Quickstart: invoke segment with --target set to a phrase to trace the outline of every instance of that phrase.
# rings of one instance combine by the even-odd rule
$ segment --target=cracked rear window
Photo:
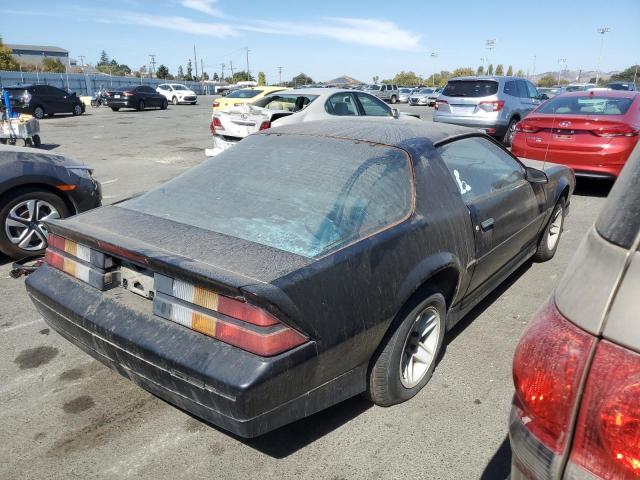
[[[293,135],[250,135],[232,148],[194,168],[164,185],[134,199],[121,203],[121,207],[266,245],[306,257],[317,258],[401,221],[410,214],[413,203],[413,181],[409,157],[403,150],[393,147],[341,139]]]

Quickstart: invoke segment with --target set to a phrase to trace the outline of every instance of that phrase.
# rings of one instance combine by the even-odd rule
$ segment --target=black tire
[[[397,97],[394,95],[392,95],[390,101],[391,104],[395,104],[397,101]]]
[[[44,249],[36,250],[26,250],[19,247],[10,241],[5,228],[7,217],[12,208],[24,201],[32,199],[45,201],[52,205],[58,212],[62,218],[66,217],[70,215],[70,211],[63,199],[56,195],[50,192],[42,190],[36,187],[23,187],[4,195],[0,200],[1,209],[0,210],[0,251],[12,258],[23,258],[32,255],[38,255],[43,254]]]
[[[516,118],[512,118],[514,119],[511,119],[507,127],[507,129],[503,137],[502,141],[503,145],[507,147],[511,147],[514,135],[515,135],[515,127],[519,120]]]
[[[0,138],[0,144],[5,144],[5,145],[7,144],[7,140],[6,138],[2,138],[1,140]]]
[[[394,321],[377,352],[371,362],[368,375],[366,397],[377,405],[386,407],[408,400],[417,394],[429,381],[435,368],[442,346],[446,325],[446,303],[443,295],[434,289],[426,291],[419,299],[412,300],[403,308]],[[412,333],[423,312],[438,312],[437,323],[438,335],[431,362],[426,371],[417,383],[410,387],[404,386],[401,370],[406,351],[416,337]]]
[[[24,141],[24,146],[26,147],[30,147],[34,144],[33,143],[31,138],[25,138]]]
[[[166,110],[168,107],[168,102],[165,98],[162,102],[160,109],[162,110]]]
[[[566,202],[564,197],[561,197],[554,207],[550,218],[538,242],[537,249],[532,258],[534,262],[544,262],[553,258],[557,250],[561,237],[563,229],[566,210]],[[557,235],[557,236],[552,242],[550,239]],[[555,221],[558,220],[559,224]]]
[[[113,110],[112,111],[116,112],[119,111],[120,107],[109,107]]]
[[[35,136],[34,134],[32,138],[33,146],[37,148],[38,148],[42,145],[40,136],[37,134]]]
[[[138,111],[143,111],[145,108],[145,104],[144,100],[141,99],[138,103],[137,108]]]
[[[81,106],[76,104],[77,105],[74,105],[72,113],[74,116],[78,116],[82,114],[82,108]]]
[[[37,105],[36,107],[35,105],[33,112],[33,116],[39,120],[44,118],[46,114],[46,113],[43,107],[39,105]]]
[[[178,105],[179,101],[178,103],[178,99],[175,95],[172,99],[172,103],[174,106]]]
[[[195,101],[190,103],[192,104],[190,105],[195,105],[198,103]]]

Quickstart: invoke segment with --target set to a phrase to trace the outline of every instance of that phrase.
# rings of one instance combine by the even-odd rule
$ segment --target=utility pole
[[[279,85],[282,85],[282,71],[283,67],[281,66],[278,67],[279,79]]]
[[[194,43],[194,62],[196,74],[195,76],[197,81],[198,75],[198,65],[196,53],[196,47]]]
[[[492,52],[495,47],[496,43],[496,39],[489,39],[487,40],[486,41],[486,47],[489,51],[489,57],[493,56],[492,55]],[[488,57],[487,60],[486,58],[488,64],[490,60]]]
[[[596,85],[597,87],[600,75],[600,69],[602,53],[603,49],[604,37],[606,33],[610,32],[610,28],[608,27],[602,27],[597,29],[597,31],[601,36],[601,41],[598,59],[598,62],[596,72]]]
[[[558,74],[558,84],[560,84],[561,79],[561,75],[563,68],[562,69],[562,64],[564,64],[564,70],[566,70],[566,62],[567,62],[566,58],[558,58],[559,69]]]
[[[637,63],[635,67],[633,83],[636,84],[636,80],[638,72],[638,66]]]
[[[532,80],[534,76],[535,77],[536,66],[536,62],[537,58],[534,54],[533,63],[532,76],[531,74]]]
[[[221,82],[225,82],[225,78],[224,74],[225,70],[225,64],[223,63],[221,63]]]
[[[151,71],[149,72],[150,74],[150,79],[155,73],[155,66],[156,62],[155,59],[156,55],[154,54],[149,54],[150,59],[150,63]]]
[[[204,67],[203,60],[201,57],[201,76],[204,76]]]
[[[435,87],[435,59],[438,57],[438,53],[436,52],[432,52],[431,51],[430,56],[434,61],[434,72],[432,75],[432,87]]]
[[[245,47],[246,53],[246,66],[247,76],[247,80],[250,80],[249,60],[249,53],[250,51],[248,47]]]
[[[230,67],[232,82],[233,80],[233,74],[234,76],[233,68],[233,64],[231,60],[230,61]]]
[[[77,56],[79,57],[81,65],[80,64],[81,68],[84,67],[84,58],[86,58],[82,55]]]

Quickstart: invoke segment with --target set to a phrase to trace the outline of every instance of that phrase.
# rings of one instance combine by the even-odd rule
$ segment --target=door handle
[[[481,222],[481,225],[482,231],[486,231],[492,228],[493,228],[495,222],[493,218],[489,218]]]

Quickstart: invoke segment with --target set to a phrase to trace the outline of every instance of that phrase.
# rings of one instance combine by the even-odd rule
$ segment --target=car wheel
[[[43,107],[39,105],[35,107],[33,112],[33,116],[38,119],[43,119],[45,116],[45,111]]]
[[[390,406],[407,400],[413,397],[427,384],[433,373],[439,353],[441,349],[446,327],[446,303],[442,294],[432,289],[421,301],[410,302],[396,318],[397,326],[389,331],[377,355],[373,360],[369,371],[366,395],[371,401],[380,406]]]
[[[394,95],[392,95],[390,101],[391,104],[395,104],[397,101],[397,97]]]
[[[162,110],[166,110],[168,107],[168,102],[165,98],[162,102],[161,107]]]
[[[542,262],[547,261],[553,258],[557,250],[563,229],[565,213],[566,213],[565,204],[565,199],[561,198],[555,206],[550,219],[544,231],[539,240],[536,252],[532,258],[537,262]]]
[[[34,134],[32,138],[33,146],[37,148],[38,148],[42,145],[40,136],[37,134],[35,136]]]
[[[518,120],[514,118],[509,123],[507,129],[503,138],[502,142],[506,147],[510,147],[512,144],[513,138],[515,134],[516,125],[518,122]]]
[[[145,109],[145,104],[144,100],[140,100],[138,104],[137,109],[139,111],[141,111]]]
[[[73,108],[73,112],[72,112],[74,116],[77,116],[82,114],[82,107],[79,105],[75,105]]]
[[[112,111],[116,112],[119,111],[120,108],[118,107],[111,107]]]
[[[172,99],[172,104],[174,105],[178,105],[178,99],[175,95]]]
[[[47,232],[43,222],[47,220],[67,217],[70,212],[64,201],[55,194],[35,188],[28,187],[19,189],[2,198],[0,204],[4,205],[0,211],[0,250],[9,256],[15,258],[21,258],[31,255],[41,255],[46,247]]]

